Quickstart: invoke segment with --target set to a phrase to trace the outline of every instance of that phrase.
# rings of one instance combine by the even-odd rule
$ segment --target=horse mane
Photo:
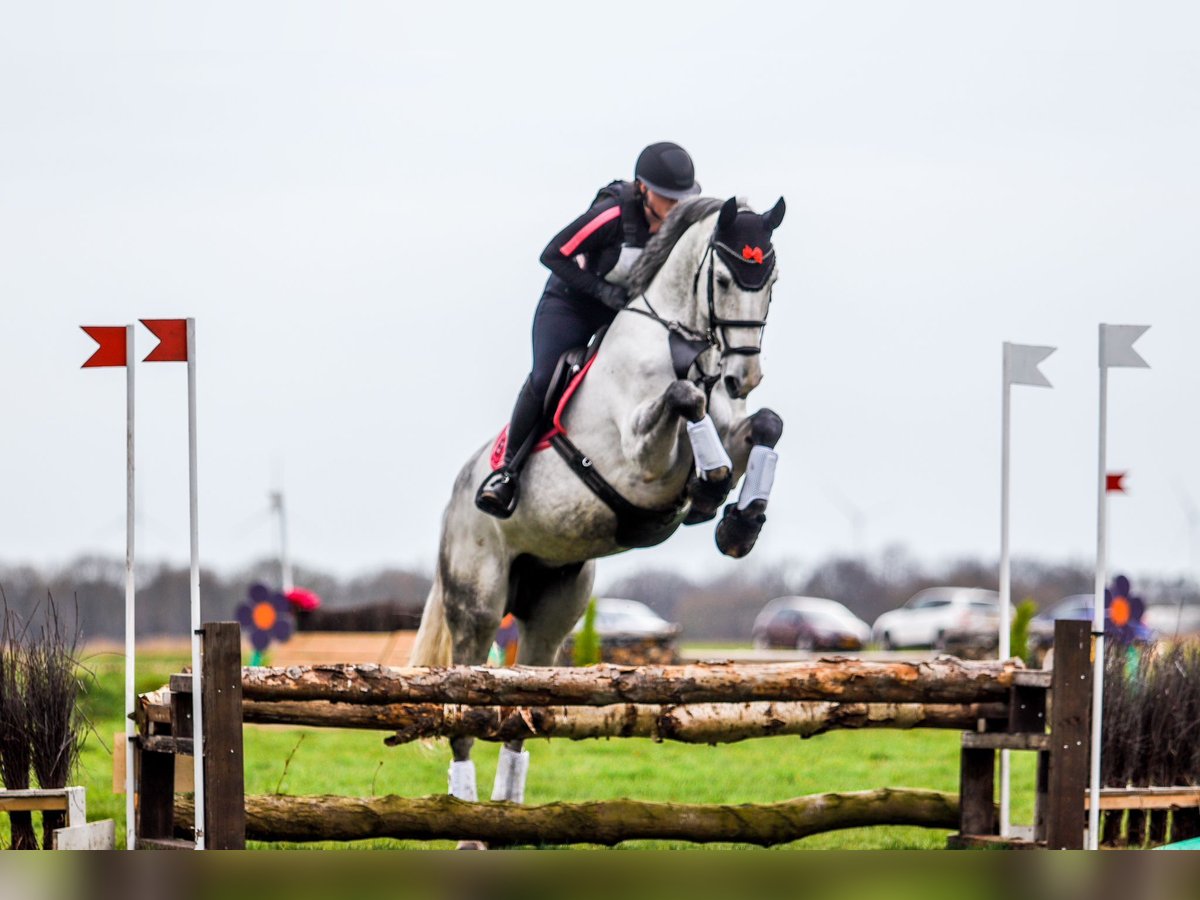
[[[708,197],[692,197],[680,201],[672,210],[658,232],[651,238],[643,252],[635,262],[630,275],[630,296],[637,296],[645,292],[684,233],[695,223],[719,210],[725,201]]]

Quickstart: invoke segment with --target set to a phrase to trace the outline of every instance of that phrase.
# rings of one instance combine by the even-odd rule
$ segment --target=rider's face
[[[656,234],[663,222],[678,201],[661,196],[648,188],[643,187],[643,209],[645,213],[651,234]]]

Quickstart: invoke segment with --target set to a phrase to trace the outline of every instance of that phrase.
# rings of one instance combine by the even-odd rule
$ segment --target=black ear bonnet
[[[750,291],[761,290],[770,276],[775,266],[775,252],[771,242],[772,233],[782,222],[786,208],[782,196],[773,209],[763,214],[738,209],[736,198],[730,198],[721,209],[713,239],[713,246],[741,288]]]

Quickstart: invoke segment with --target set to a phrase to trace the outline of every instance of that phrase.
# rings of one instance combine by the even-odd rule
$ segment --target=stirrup
[[[484,480],[475,495],[475,506],[485,513],[500,519],[507,519],[514,513],[519,497],[519,482],[515,473],[503,468],[490,473]]]

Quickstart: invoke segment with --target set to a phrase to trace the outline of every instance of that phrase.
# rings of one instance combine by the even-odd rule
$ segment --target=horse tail
[[[410,656],[410,666],[443,666],[452,664],[452,637],[446,620],[442,597],[440,574],[435,574],[432,586],[428,595],[419,627]]]

